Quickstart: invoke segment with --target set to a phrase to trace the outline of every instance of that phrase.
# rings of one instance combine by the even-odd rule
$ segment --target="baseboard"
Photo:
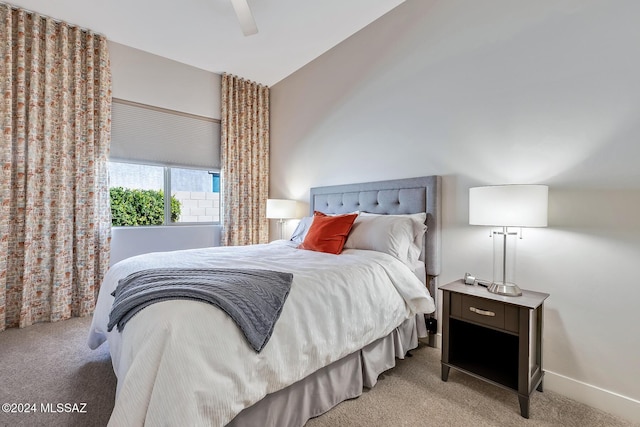
[[[442,347],[442,337],[441,333],[438,333],[434,336],[429,335],[429,337],[423,338],[419,338],[420,342],[431,347],[441,349]]]
[[[556,373],[545,370],[544,385],[544,389],[553,391],[577,401],[633,422],[640,422],[640,401],[573,379],[564,376]]]

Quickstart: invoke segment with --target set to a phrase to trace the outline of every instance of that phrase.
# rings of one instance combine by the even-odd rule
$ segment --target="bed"
[[[89,347],[95,348],[108,340],[118,382],[117,397],[109,425],[169,425],[302,426],[310,418],[320,415],[342,401],[359,396],[364,387],[373,387],[380,373],[395,366],[395,362],[418,344],[418,337],[427,337],[432,345],[435,337],[427,332],[424,315],[435,311],[434,299],[440,265],[440,176],[312,188],[310,192],[310,210],[334,216],[357,211],[386,217],[425,213],[427,230],[423,237],[417,263],[403,263],[387,253],[346,247],[340,255],[298,249],[296,242],[282,241],[248,247],[212,248],[141,255],[119,262],[110,269],[102,286],[88,339]],[[106,331],[113,298],[111,294],[120,279],[142,269],[166,267],[187,268],[224,267],[229,266],[291,272],[294,276],[290,292],[268,342],[260,353],[249,347],[239,329],[223,311],[198,301],[172,300],[150,305],[131,318],[123,330]]]

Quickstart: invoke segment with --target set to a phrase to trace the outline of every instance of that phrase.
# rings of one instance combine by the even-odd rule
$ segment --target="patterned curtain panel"
[[[110,136],[111,81],[106,38],[82,29],[0,3],[0,90],[2,94],[0,156],[2,178],[0,185],[0,330],[11,327],[23,327],[39,322],[60,320],[92,313],[100,284],[109,262],[110,222],[107,175],[107,165]]]
[[[226,245],[244,245],[268,242],[268,222],[266,218],[266,203],[268,196],[269,162],[269,88],[264,86],[229,75],[223,74],[222,82],[221,154],[223,183],[223,228],[222,243]]]

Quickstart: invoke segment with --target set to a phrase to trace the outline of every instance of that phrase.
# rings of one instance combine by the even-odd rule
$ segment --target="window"
[[[168,225],[178,223],[216,223],[220,221],[219,173],[207,170],[118,162],[110,161],[109,166],[110,194],[113,226]]]
[[[170,173],[170,193],[180,204],[181,213],[176,222],[185,222],[189,223],[200,222],[220,222],[220,214],[219,173],[210,171],[202,170],[178,168],[168,168]]]
[[[216,223],[220,221],[220,121],[209,118],[121,100],[115,98],[112,105],[112,135],[109,173],[112,210],[112,226],[140,225],[160,225],[206,223]]]

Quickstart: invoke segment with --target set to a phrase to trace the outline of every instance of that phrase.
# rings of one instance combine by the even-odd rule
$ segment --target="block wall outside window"
[[[173,196],[177,198],[181,204],[181,214],[177,222],[220,222],[220,193],[206,192],[198,192],[178,191],[173,193]]]

